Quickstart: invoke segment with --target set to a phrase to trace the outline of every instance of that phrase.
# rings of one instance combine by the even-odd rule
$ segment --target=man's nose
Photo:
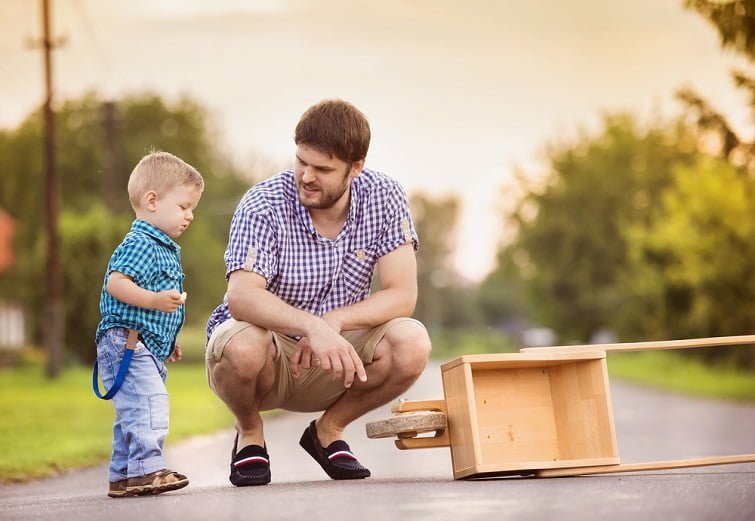
[[[303,170],[302,180],[304,183],[308,183],[312,182],[316,179],[313,168],[309,166],[305,166]]]

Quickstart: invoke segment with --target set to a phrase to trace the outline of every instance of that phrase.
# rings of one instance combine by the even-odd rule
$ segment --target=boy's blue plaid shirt
[[[105,275],[101,295],[100,308],[102,319],[96,332],[96,343],[100,340],[106,330],[115,327],[131,328],[139,331],[146,347],[160,360],[168,359],[173,350],[177,335],[184,321],[185,309],[183,304],[174,312],[170,313],[128,305],[112,297],[105,289],[109,275],[115,270],[132,278],[139,287],[156,292],[172,289],[182,293],[184,276],[180,259],[180,247],[165,233],[148,223],[137,219],[133,223],[130,231],[111,256]]]

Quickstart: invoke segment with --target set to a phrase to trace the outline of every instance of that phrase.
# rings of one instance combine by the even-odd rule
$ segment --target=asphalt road
[[[471,481],[453,481],[449,448],[398,451],[389,439],[367,440],[364,423],[390,415],[388,405],[358,421],[347,430],[347,439],[360,460],[372,470],[372,478],[350,482],[331,481],[298,445],[298,439],[313,415],[285,413],[266,422],[266,435],[272,466],[272,484],[263,487],[235,488],[226,479],[233,435],[231,429],[168,446],[166,456],[171,467],[189,476],[191,483],[186,489],[153,497],[114,499],[106,498],[107,466],[103,465],[40,481],[0,487],[0,520],[113,521],[259,519],[352,521],[389,520],[551,520],[670,520],[755,521],[755,463],[660,471],[559,478],[511,477]],[[755,453],[755,407],[710,400],[692,399],[610,381],[621,463]],[[443,398],[439,367],[433,364],[406,397],[411,400]]]

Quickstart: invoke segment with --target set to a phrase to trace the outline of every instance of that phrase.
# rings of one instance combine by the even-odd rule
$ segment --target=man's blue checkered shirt
[[[225,254],[226,278],[234,271],[242,269],[260,274],[267,280],[267,289],[290,305],[316,315],[322,315],[331,310],[361,301],[369,295],[374,268],[378,259],[404,244],[411,243],[416,251],[418,243],[405,192],[396,181],[381,173],[366,168],[352,181],[350,208],[346,223],[334,241],[316,233],[308,209],[299,202],[293,171],[288,170],[256,185],[245,194],[238,206],[232,219],[228,246]],[[226,297],[211,315],[207,327],[208,340],[217,325],[231,318]]]
[[[146,347],[160,360],[168,359],[173,350],[177,335],[184,321],[185,309],[183,304],[175,311],[170,313],[128,305],[112,297],[105,289],[109,276],[115,270],[132,278],[139,287],[156,292],[173,289],[182,294],[184,276],[180,259],[180,247],[166,234],[149,223],[138,219],[133,222],[131,229],[111,256],[105,275],[101,294],[100,307],[102,318],[96,333],[96,342],[100,341],[106,330],[115,327],[130,328],[139,331]]]

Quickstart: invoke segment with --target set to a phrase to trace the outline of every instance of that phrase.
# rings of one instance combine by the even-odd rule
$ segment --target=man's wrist
[[[323,318],[328,325],[333,329],[339,333],[343,330],[343,327],[346,322],[346,314],[343,308],[338,308],[330,311],[323,316]]]

